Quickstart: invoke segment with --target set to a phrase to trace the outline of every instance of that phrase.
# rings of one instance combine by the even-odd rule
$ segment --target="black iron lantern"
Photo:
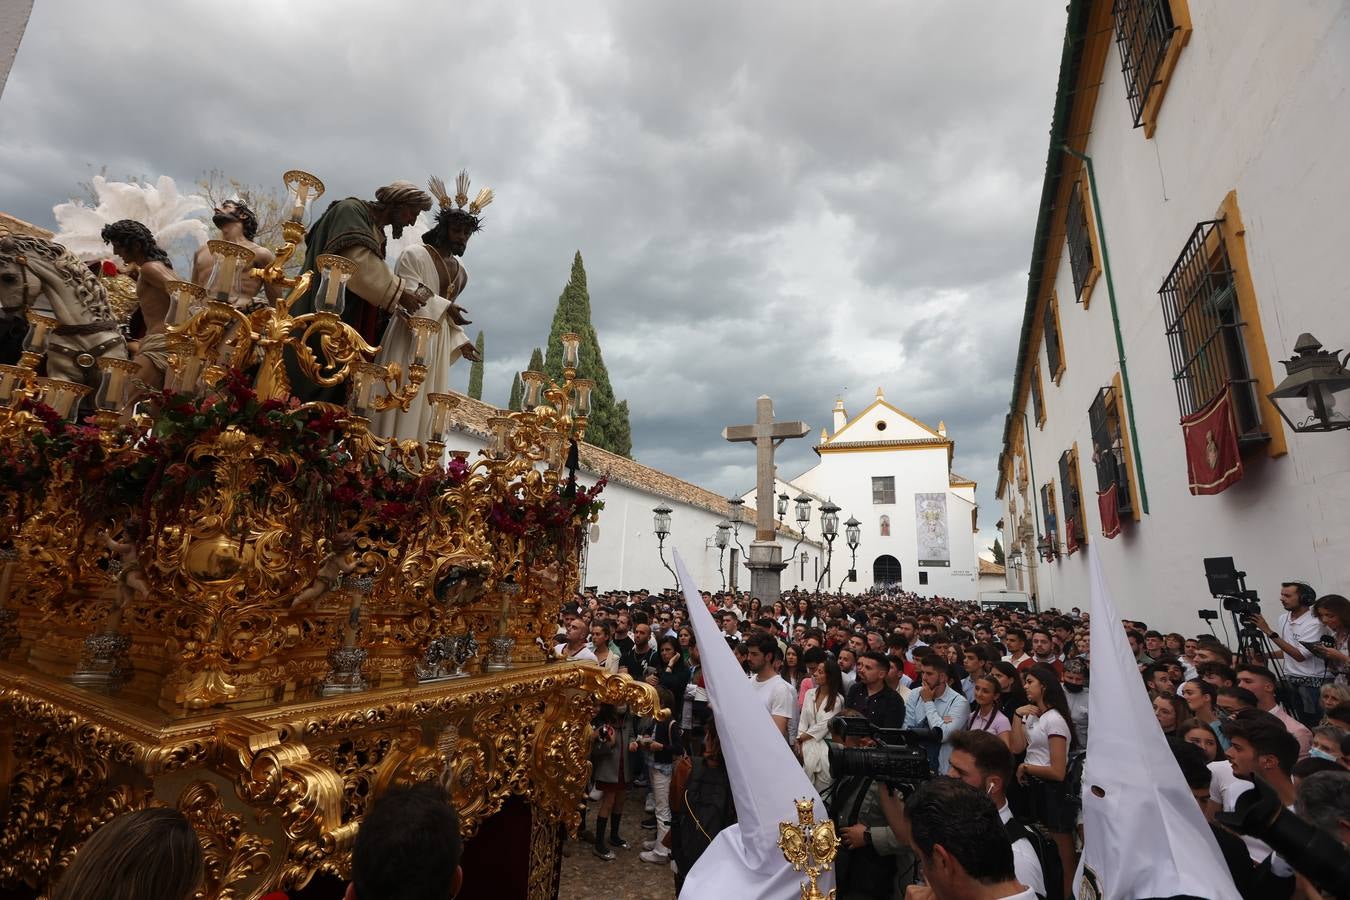
[[[658,538],[663,540],[670,534],[671,514],[672,510],[664,504],[653,509],[654,517],[654,531]]]
[[[802,492],[795,500],[795,517],[800,526],[804,526],[809,523],[811,515],[811,498]]]
[[[860,542],[860,523],[856,518],[851,516],[845,523],[845,532],[847,544],[852,550],[856,550]]]

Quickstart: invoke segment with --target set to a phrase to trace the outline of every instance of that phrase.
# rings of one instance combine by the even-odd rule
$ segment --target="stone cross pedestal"
[[[768,395],[757,398],[755,424],[724,427],[722,436],[730,442],[754,442],[757,452],[757,479],[756,536],[749,548],[747,564],[751,571],[751,594],[767,605],[778,599],[781,592],[781,572],[787,565],[782,560],[782,546],[777,542],[774,524],[774,484],[776,471],[774,461],[774,449],[786,439],[804,437],[810,430],[806,423],[799,421],[774,421],[773,404]]]

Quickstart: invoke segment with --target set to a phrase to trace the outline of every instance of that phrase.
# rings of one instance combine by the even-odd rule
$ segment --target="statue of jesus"
[[[395,274],[434,287],[436,293],[418,315],[438,322],[440,327],[432,336],[428,354],[428,372],[419,397],[407,413],[396,408],[373,415],[372,424],[375,433],[403,440],[412,439],[425,441],[430,433],[431,408],[424,399],[428,393],[445,393],[450,389],[449,378],[451,366],[462,356],[471,360],[477,360],[477,350],[461,327],[470,323],[456,301],[467,283],[468,274],[460,259],[466,251],[469,237],[481,229],[480,211],[493,199],[490,191],[484,191],[466,209],[468,178],[461,172],[457,199],[464,198],[457,207],[439,178],[432,178],[429,186],[440,207],[433,227],[422,235],[423,243],[404,250],[395,264]],[[381,341],[377,363],[405,362],[411,357],[414,338],[405,313],[397,312],[390,319]]]

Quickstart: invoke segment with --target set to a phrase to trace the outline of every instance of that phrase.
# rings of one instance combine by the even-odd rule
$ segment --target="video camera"
[[[836,716],[830,723],[831,733],[839,743],[832,743],[829,749],[829,765],[831,776],[835,781],[848,776],[864,776],[884,784],[906,797],[931,776],[927,751],[920,744],[925,741],[941,740],[941,729],[899,729],[878,727],[865,718],[854,716]],[[842,747],[842,741],[850,737],[875,739],[879,746],[863,748]]]
[[[1287,863],[1316,886],[1327,891],[1343,891],[1350,882],[1350,856],[1336,839],[1284,808],[1274,788],[1259,776],[1252,779],[1255,787],[1237,798],[1234,811],[1216,813],[1215,818],[1219,823],[1236,831],[1262,840],[1283,857]]]

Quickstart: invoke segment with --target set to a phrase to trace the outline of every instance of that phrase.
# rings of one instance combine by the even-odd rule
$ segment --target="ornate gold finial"
[[[806,873],[807,879],[801,885],[801,900],[835,900],[836,892],[833,888],[828,894],[821,893],[817,882],[822,873],[831,869],[835,860],[839,844],[833,821],[817,822],[814,817],[815,801],[811,798],[802,798],[794,801],[799,819],[796,823],[780,822],[780,836],[778,844],[789,864],[797,871]]]

